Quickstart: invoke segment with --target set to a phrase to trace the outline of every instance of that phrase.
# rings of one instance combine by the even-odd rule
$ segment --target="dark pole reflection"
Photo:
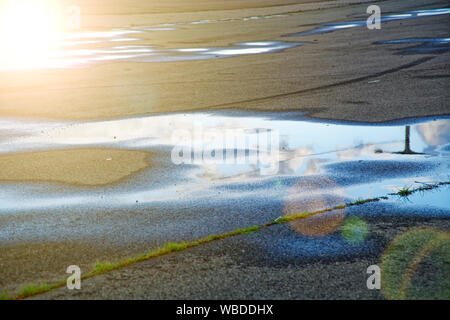
[[[398,154],[406,154],[410,155],[415,154],[424,154],[412,151],[410,145],[410,126],[406,126],[405,129],[405,143],[404,150],[400,152],[395,152]]]

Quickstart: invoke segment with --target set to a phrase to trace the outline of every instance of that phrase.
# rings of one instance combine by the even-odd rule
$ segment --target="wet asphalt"
[[[113,261],[142,253],[171,241],[189,241],[215,233],[223,233],[239,227],[265,223],[298,208],[319,209],[374,195],[379,196],[418,181],[442,181],[448,178],[448,140],[428,148],[425,156],[415,155],[399,160],[375,160],[362,157],[354,160],[331,163],[314,163],[324,171],[311,171],[315,174],[299,176],[282,165],[282,177],[257,179],[244,176],[243,181],[220,183],[213,182],[195,198],[191,196],[197,190],[190,185],[179,189],[172,183],[178,178],[195,176],[198,172],[195,166],[177,168],[171,165],[157,166],[107,190],[112,196],[105,200],[100,199],[105,190],[85,189],[80,193],[90,196],[97,205],[81,204],[75,208],[68,203],[53,210],[46,208],[13,211],[0,215],[2,244],[0,288],[12,292],[28,283],[42,281],[52,282],[64,279],[66,265],[75,264],[87,271],[96,260]],[[447,234],[450,229],[448,200],[448,189],[426,193],[410,201],[392,196],[389,200],[349,208],[305,225],[295,223],[266,228],[257,233],[230,238],[144,262],[83,281],[82,290],[73,292],[63,288],[35,297],[39,299],[334,299],[383,299],[390,296],[385,291],[367,289],[367,267],[374,264],[381,265],[387,249],[400,236],[421,228]],[[327,92],[342,88],[341,99],[366,106],[355,111],[354,107],[336,112],[336,119],[354,119],[349,115],[359,112],[367,114],[367,104],[358,102],[358,89],[371,79],[386,76],[374,89],[376,93],[387,91],[380,103],[387,106],[390,100],[403,105],[402,110],[394,109],[392,118],[409,117],[411,109],[426,114],[427,107],[414,101],[411,107],[403,92],[388,90],[397,81],[398,73],[410,68],[408,90],[415,91],[427,79],[442,86],[448,85],[448,45],[443,34],[417,39],[405,31],[406,42],[377,42],[374,46],[382,47],[394,55],[418,58],[389,73],[378,73],[356,81],[323,88]],[[449,278],[442,267],[447,259],[445,246],[444,254],[438,253],[423,259],[411,282],[412,292],[429,292],[428,288],[435,289],[429,298],[445,298]],[[8,184],[4,185],[8,194],[17,194],[23,189],[38,197],[43,194],[68,195],[81,189],[49,184]],[[153,187],[164,191],[152,195],[162,201],[149,203],[136,198],[127,199],[133,206],[114,203],[114,196],[120,188],[140,191],[150,178],[155,181]],[[430,90],[431,98],[424,93],[419,100],[432,100],[433,113],[449,113],[446,95],[434,85],[435,90]],[[359,240],[344,237],[342,226],[353,216],[362,221],[364,236]],[[409,21],[405,24],[424,24],[423,30],[446,29],[449,17],[438,17],[433,22]],[[161,163],[169,163],[166,150],[161,150]],[[313,99],[320,92],[312,90],[305,93]],[[399,277],[408,273],[408,268],[397,271]],[[418,255],[416,248],[412,245],[412,256]],[[445,153],[437,156],[437,149]],[[400,262],[404,257],[393,257]],[[109,200],[112,206],[105,209]]]

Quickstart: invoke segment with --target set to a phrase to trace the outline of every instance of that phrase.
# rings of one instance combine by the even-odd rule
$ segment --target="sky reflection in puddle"
[[[199,126],[205,131],[212,129],[224,132],[228,130],[243,130],[251,135],[262,129],[279,133],[278,171],[273,175],[261,176],[257,163],[230,164],[198,162],[176,166],[181,172],[164,171],[162,179],[168,184],[155,186],[151,172],[143,173],[135,179],[132,185],[122,183],[109,187],[88,188],[65,186],[55,183],[2,183],[2,208],[15,211],[25,206],[31,208],[82,205],[106,206],[108,201],[99,201],[100,194],[115,201],[107,205],[133,205],[137,199],[142,204],[163,201],[178,201],[216,197],[220,190],[220,199],[272,197],[284,197],[289,189],[300,196],[324,192],[336,193],[343,199],[348,198],[380,196],[418,180],[422,182],[449,181],[449,166],[450,120],[431,121],[418,119],[411,121],[412,125],[384,125],[338,124],[301,120],[290,120],[278,119],[269,114],[251,114],[230,116],[225,113],[181,113],[101,121],[73,122],[69,123],[43,122],[38,123],[14,119],[3,119],[0,123],[0,132],[6,132],[14,127],[14,135],[7,139],[0,140],[0,154],[20,152],[74,148],[97,147],[143,150],[162,150],[168,162],[173,145],[173,134],[176,130],[191,133],[193,138],[189,142],[205,150],[221,145],[222,139],[204,142],[201,135],[195,136]],[[311,187],[311,181],[322,181],[333,181],[333,184],[324,183]],[[39,185],[45,185],[46,192],[40,193]],[[290,182],[298,180],[295,188]]]

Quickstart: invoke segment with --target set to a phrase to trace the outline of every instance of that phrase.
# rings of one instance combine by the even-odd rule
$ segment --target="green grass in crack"
[[[375,202],[380,201],[381,198],[376,197],[378,198],[361,199],[357,199],[356,201],[352,202],[346,204],[346,206],[356,206],[372,202]],[[385,199],[384,197],[383,199]]]
[[[405,187],[401,189],[397,192],[398,195],[402,197],[406,197],[412,194],[413,192],[413,190],[408,187]]]
[[[450,185],[450,182],[445,181],[447,182],[441,182],[433,184],[431,184],[423,183],[423,186],[415,188],[405,187],[402,188],[395,193],[390,193],[390,195],[397,195],[401,197],[407,197],[413,193],[427,191],[436,189],[442,186]]]
[[[108,262],[104,263],[97,261],[93,268],[92,272],[98,274],[114,270],[115,267],[116,266]]]
[[[149,250],[146,255],[145,253],[135,257],[129,257],[115,263],[107,262],[101,262],[97,261],[93,268],[93,270],[82,279],[85,279],[100,274],[131,265],[143,261],[153,258],[176,252],[181,251],[210,242],[238,235],[256,233],[260,228],[260,226],[249,226],[251,227],[235,229],[231,232],[223,234],[215,234],[190,242],[172,242],[168,243],[163,246],[153,250]]]

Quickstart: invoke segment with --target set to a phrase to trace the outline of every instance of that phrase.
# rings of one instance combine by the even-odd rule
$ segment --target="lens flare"
[[[410,230],[396,237],[383,254],[381,261],[381,271],[382,291],[388,300],[403,300],[407,299],[416,300],[448,300],[450,297],[450,269],[448,266],[450,259],[450,231],[419,227]],[[422,280],[427,278],[427,282]]]
[[[304,212],[306,211],[310,213],[337,206],[342,206],[346,203],[340,193],[338,185],[332,180],[325,178],[318,178],[315,182],[305,181],[301,180],[291,187],[287,193],[285,199],[285,204],[283,210],[285,216],[289,216]],[[324,212],[290,222],[290,226],[297,232],[305,236],[318,238],[326,236],[333,233],[338,229],[345,217],[345,208],[333,210],[332,212]],[[328,188],[331,194],[323,194],[317,191],[323,188]]]
[[[367,237],[369,233],[369,228],[367,224],[363,219],[356,217],[350,217],[345,220],[342,224],[341,229],[341,233],[344,239],[351,243],[355,243],[354,244],[363,242]]]
[[[0,69],[4,70],[13,69],[33,69],[47,67],[56,48],[56,38],[62,24],[63,17],[60,6],[54,1],[42,0],[16,0],[12,1],[2,1],[0,7]]]

